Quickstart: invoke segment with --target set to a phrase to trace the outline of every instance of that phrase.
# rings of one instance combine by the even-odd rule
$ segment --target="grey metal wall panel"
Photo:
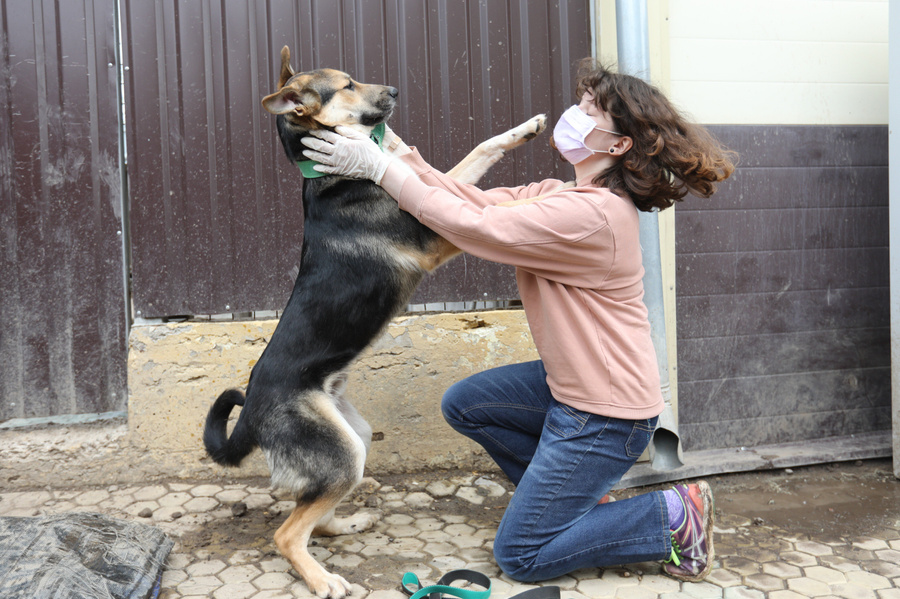
[[[90,3],[11,0],[3,2],[0,12],[0,80],[0,290],[0,313],[5,317],[0,333],[0,419],[123,410],[125,403],[125,317],[120,234],[121,202],[119,178],[114,56],[114,1],[100,0]]]
[[[400,104],[390,125],[437,167],[448,170],[479,142],[543,111],[554,118],[573,101],[574,62],[590,53],[589,3],[585,0],[556,2],[516,0],[497,1],[317,0],[143,2],[124,0],[123,15],[127,74],[126,89],[133,248],[133,287],[135,307],[141,317],[279,309],[287,299],[300,251],[302,220],[299,202],[300,175],[284,156],[275,132],[274,118],[261,108],[260,99],[276,87],[280,46],[290,45],[295,71],[331,66],[346,71],[361,81],[390,83],[401,89]],[[413,302],[500,299],[516,297],[512,270],[466,256],[445,267],[423,285]],[[566,166],[556,162],[545,137],[506,158],[482,183],[489,186],[518,184],[549,176],[570,176]]]
[[[890,378],[887,156],[887,128],[881,127],[719,126],[711,129],[724,143],[741,153],[739,170],[710,201],[690,198],[676,209],[677,297],[680,429],[688,449],[759,445],[890,429]]]

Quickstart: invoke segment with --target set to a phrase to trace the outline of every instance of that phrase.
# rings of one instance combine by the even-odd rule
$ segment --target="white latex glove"
[[[329,174],[337,174],[355,178],[368,179],[379,185],[392,159],[381,151],[375,142],[364,135],[348,127],[338,126],[335,133],[325,130],[310,132],[311,136],[302,138],[301,142],[310,149],[303,152],[306,157],[320,163],[312,167],[317,171]]]

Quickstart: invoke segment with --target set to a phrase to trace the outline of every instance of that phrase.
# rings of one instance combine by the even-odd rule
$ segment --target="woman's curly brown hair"
[[[614,165],[598,175],[593,182],[617,193],[627,195],[641,211],[663,210],[682,200],[688,192],[707,199],[715,192],[717,183],[733,174],[736,154],[724,148],[702,126],[689,122],[657,88],[636,77],[613,72],[590,59],[585,59],[580,66],[576,87],[577,98],[581,98],[586,91],[592,94],[596,106],[610,114],[616,131],[632,139],[634,145]]]

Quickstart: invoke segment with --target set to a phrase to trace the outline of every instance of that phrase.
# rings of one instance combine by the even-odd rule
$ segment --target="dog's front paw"
[[[518,136],[521,135],[522,140],[527,141],[532,139],[544,131],[547,125],[547,118],[545,114],[539,114],[526,121],[514,129],[510,130],[510,133],[514,133]]]
[[[547,125],[547,118],[545,114],[540,114],[533,117],[524,123],[523,126],[531,125],[533,128],[533,133],[526,133],[526,139],[531,139],[544,131]]]
[[[540,114],[533,117],[521,124],[491,139],[500,148],[502,152],[518,147],[535,137],[546,129],[547,119],[545,114]]]

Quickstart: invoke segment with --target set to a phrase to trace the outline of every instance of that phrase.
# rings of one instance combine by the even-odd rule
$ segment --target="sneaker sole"
[[[715,555],[713,539],[714,515],[714,498],[710,487],[704,480],[697,483],[699,492],[703,505],[704,520],[705,520],[703,528],[706,533],[707,541],[707,560],[706,567],[699,573],[695,575],[683,575],[670,572],[666,569],[666,573],[672,577],[685,582],[699,582],[705,579],[711,570]]]

